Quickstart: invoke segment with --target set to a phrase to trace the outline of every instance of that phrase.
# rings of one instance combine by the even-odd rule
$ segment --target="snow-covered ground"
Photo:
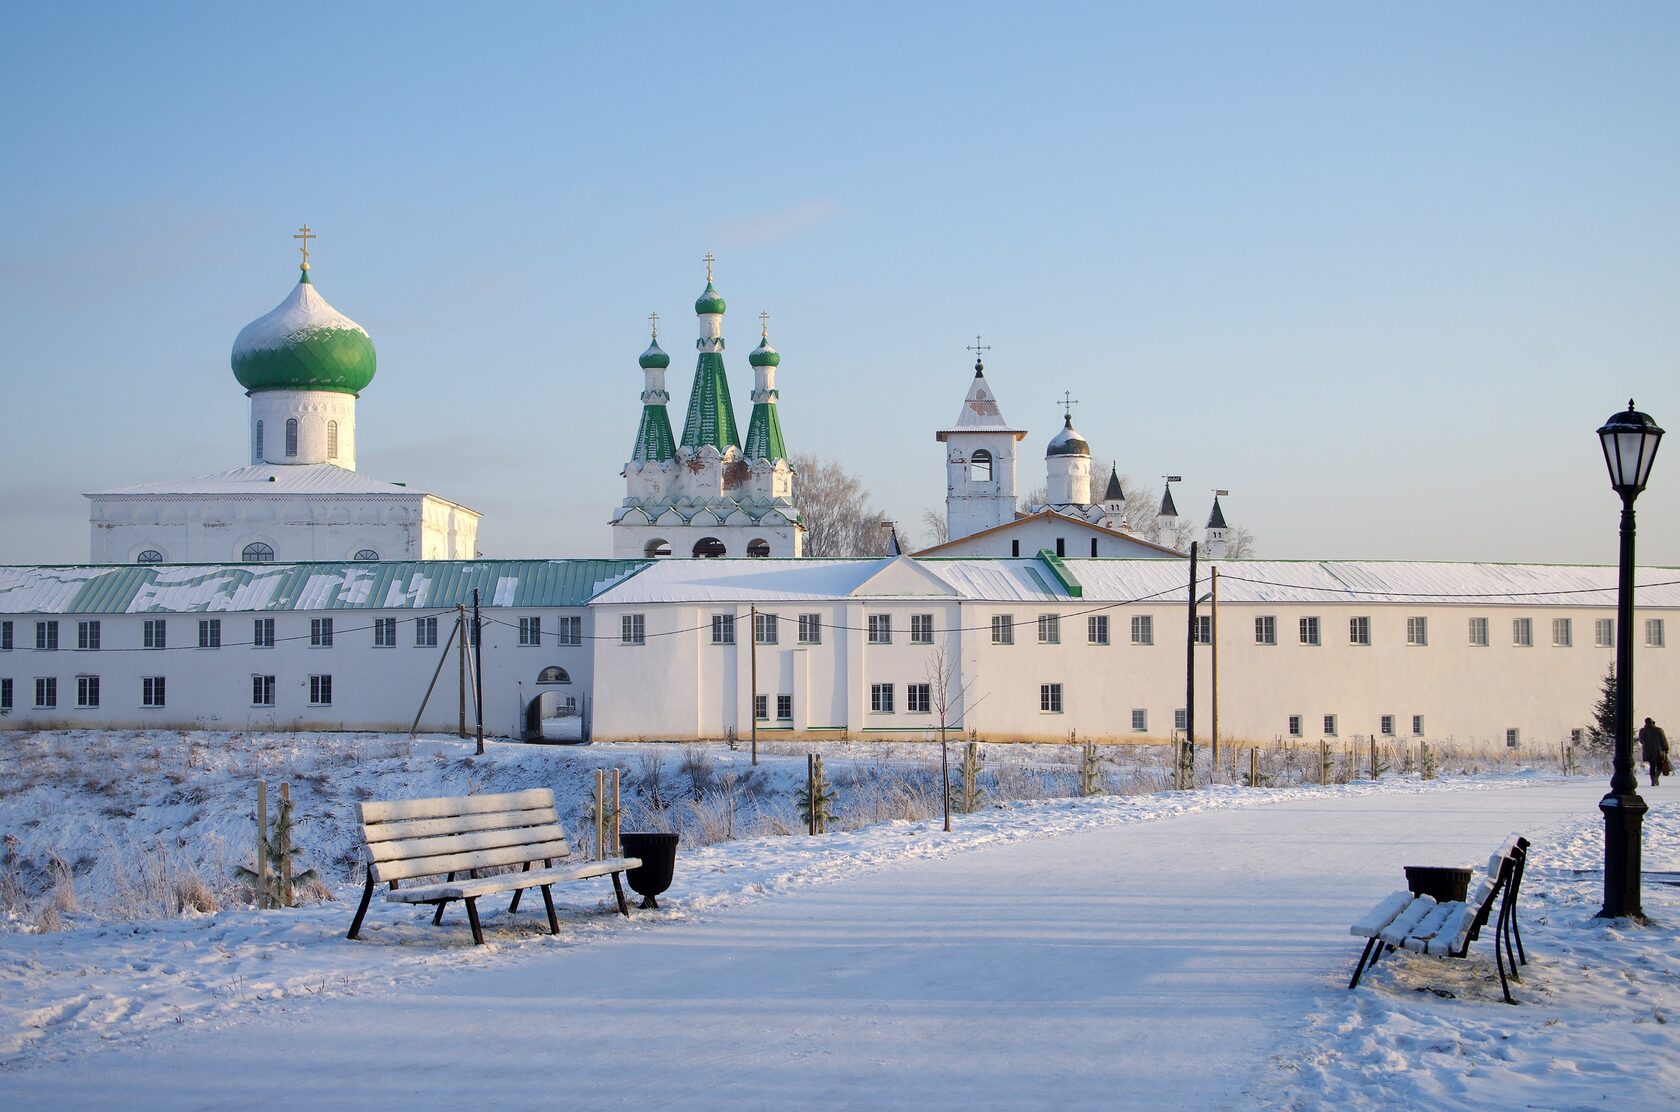
[[[51,844],[72,865],[83,910],[61,913],[66,930],[34,932],[38,911],[24,906],[0,939],[0,1097],[21,1106],[120,1100],[143,1107],[249,1103],[280,1083],[309,1104],[456,1103],[461,1081],[516,1106],[542,1098],[592,1105],[623,1095],[672,1107],[785,1107],[801,1093],[837,1107],[1067,1107],[1159,1096],[1208,1105],[1578,1107],[1617,1093],[1636,1107],[1661,1107],[1680,1083],[1666,1022],[1680,1010],[1680,887],[1680,813],[1666,785],[1648,793],[1646,928],[1598,923],[1601,782],[1533,773],[1273,789],[1225,788],[992,805],[942,833],[937,822],[889,818],[816,839],[768,833],[791,820],[782,797],[804,758],[769,753],[755,776],[742,753],[670,754],[656,779],[687,801],[666,817],[687,830],[675,884],[659,911],[612,914],[604,881],[562,890],[562,935],[547,937],[540,913],[489,917],[489,946],[474,948],[457,912],[438,930],[417,910],[376,904],[361,943],[346,942],[354,799],[549,785],[576,807],[599,764],[619,764],[648,784],[647,752],[497,746],[481,759],[455,741],[366,738],[317,762],[308,740],[223,746],[158,737],[133,767],[130,738],[64,734],[29,759],[41,782],[6,787],[0,820],[16,862]],[[1400,864],[1478,861],[1513,828],[1536,839],[1521,915],[1530,957],[1515,1009],[1501,1004],[1486,941],[1463,963],[1400,956],[1379,966],[1353,994],[1343,988],[1358,950],[1346,925],[1400,882]],[[341,898],[279,913],[232,906],[224,886],[214,913],[136,917],[187,873],[216,882],[203,847],[221,840],[229,864],[250,841],[250,784],[260,775],[292,778],[302,813],[299,838]],[[1070,762],[987,750],[997,772],[1060,790],[1076,777]],[[831,757],[831,767],[898,765],[913,786],[927,755],[878,748]],[[727,820],[716,795],[726,780],[741,838],[696,846]],[[914,811],[917,800],[884,792],[859,817]],[[1115,767],[1107,778],[1147,787],[1148,767]],[[415,1070],[369,1069],[394,1046]],[[113,811],[102,831],[85,800]],[[260,1066],[279,1054],[287,1083]]]

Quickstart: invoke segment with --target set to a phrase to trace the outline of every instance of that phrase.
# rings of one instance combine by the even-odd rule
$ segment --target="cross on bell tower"
[[[319,237],[311,232],[309,225],[305,223],[292,237],[296,240],[301,240],[300,248],[302,259],[299,269],[306,272],[311,268],[308,261],[309,253],[308,241]]]
[[[967,346],[966,350],[974,352],[976,357],[975,369],[978,374],[983,372],[983,353],[991,350],[991,345],[984,345],[981,341],[981,336],[977,334],[975,344]]]

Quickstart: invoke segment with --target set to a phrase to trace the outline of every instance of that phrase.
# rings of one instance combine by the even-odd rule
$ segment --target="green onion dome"
[[[377,365],[374,346],[366,330],[331,307],[315,289],[306,271],[287,298],[269,313],[251,322],[237,335],[231,355],[231,366],[237,380],[250,393],[269,390],[323,390],[358,395],[373,379]]]
[[[709,279],[705,290],[695,304],[695,311],[697,315],[715,314],[723,314],[726,310],[726,304],[722,296],[717,293],[711,281]]]
[[[670,356],[661,349],[655,339],[649,347],[639,358],[639,366],[643,369],[666,369],[670,363]]]
[[[748,359],[749,364],[754,367],[766,366],[775,367],[779,365],[780,359],[779,353],[769,345],[767,337],[749,354]]]

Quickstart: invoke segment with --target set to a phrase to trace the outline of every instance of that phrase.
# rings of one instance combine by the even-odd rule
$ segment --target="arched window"
[[[369,562],[378,561],[380,557],[378,552],[370,548],[364,548],[357,551],[352,558],[356,561]]]
[[[287,419],[285,438],[285,454],[289,457],[295,457],[298,453],[298,423],[296,419]]]
[[[747,549],[747,555],[750,557],[759,558],[768,557],[770,554],[770,547],[767,541],[760,539],[755,539],[749,542]]]
[[[644,556],[649,558],[668,557],[672,552],[669,542],[663,539],[655,539],[647,542],[644,548]]]
[[[974,452],[970,461],[970,481],[975,482],[990,482],[992,478],[993,460],[991,453],[985,449],[981,449]]]
[[[338,447],[338,425],[337,420],[327,422],[327,459],[337,459],[339,454]]]
[[[566,670],[558,666],[550,666],[545,668],[540,672],[536,682],[540,684],[570,684],[571,680]]]
[[[140,552],[136,557],[135,562],[139,564],[161,563],[164,559],[163,555],[159,550],[153,549],[147,549]]]
[[[255,423],[253,442],[253,451],[254,463],[263,461],[264,445],[264,424],[260,420]]]
[[[726,549],[723,543],[715,537],[705,537],[695,543],[692,552],[693,557],[710,558],[722,557],[726,555]]]
[[[261,542],[252,542],[244,547],[241,558],[245,562],[272,562],[275,557],[273,548],[268,544]]]

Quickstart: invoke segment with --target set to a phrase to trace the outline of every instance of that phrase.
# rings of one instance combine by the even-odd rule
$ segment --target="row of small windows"
[[[910,714],[931,714],[933,709],[931,684],[923,682],[905,684],[905,711]],[[896,714],[896,685],[892,683],[871,683],[870,700],[870,710],[872,714]],[[1057,714],[1063,713],[1063,685],[1059,683],[1040,684],[1040,709],[1042,713]]]
[[[273,547],[265,542],[253,542],[244,546],[241,552],[241,561],[248,563],[263,563],[272,562],[276,559]],[[163,553],[156,549],[147,549],[140,552],[135,558],[136,564],[151,564],[164,562]],[[354,552],[353,560],[361,562],[370,562],[379,561],[381,557],[375,549],[364,548]]]
[[[159,650],[169,648],[169,619],[143,619],[141,648]],[[102,621],[93,619],[76,622],[76,648],[93,652],[103,647]],[[223,646],[223,618],[197,619],[197,647],[214,650]],[[57,651],[60,646],[60,621],[53,619],[34,622],[34,647],[41,651]],[[398,619],[391,616],[372,619],[375,648],[393,648],[398,644]],[[414,647],[436,647],[438,643],[438,617],[429,616],[411,619],[414,626],[413,641]],[[311,647],[332,647],[336,632],[334,617],[311,618],[309,638]],[[559,616],[556,642],[561,645],[582,645],[582,616]],[[255,618],[253,622],[250,646],[260,648],[275,647],[275,618]],[[520,619],[520,645],[533,646],[540,644],[541,618]],[[0,652],[14,649],[14,620],[0,621]]]
[[[285,456],[295,458],[298,454],[298,421],[294,418],[288,418],[285,425]],[[339,429],[337,420],[329,420],[326,427],[327,459],[336,460],[339,456]],[[259,460],[264,459],[264,422],[259,420],[255,423],[254,440],[254,457]]]
[[[1397,717],[1392,714],[1379,715],[1379,735],[1386,737],[1397,737]],[[1292,738],[1300,738],[1304,736],[1305,716],[1297,714],[1287,716],[1287,735]],[[1338,736],[1338,715],[1325,713],[1322,717],[1322,734],[1326,737]],[[1411,715],[1411,736],[1422,738],[1425,734],[1425,720],[1423,715]]]
[[[727,546],[717,537],[704,537],[696,542],[691,551],[692,556],[699,558],[719,558],[727,556]],[[657,538],[648,541],[644,546],[644,556],[651,559],[672,556],[672,549],[669,541],[661,538]],[[771,553],[769,542],[761,538],[756,538],[749,541],[746,548],[746,556],[753,558],[768,558]]]

